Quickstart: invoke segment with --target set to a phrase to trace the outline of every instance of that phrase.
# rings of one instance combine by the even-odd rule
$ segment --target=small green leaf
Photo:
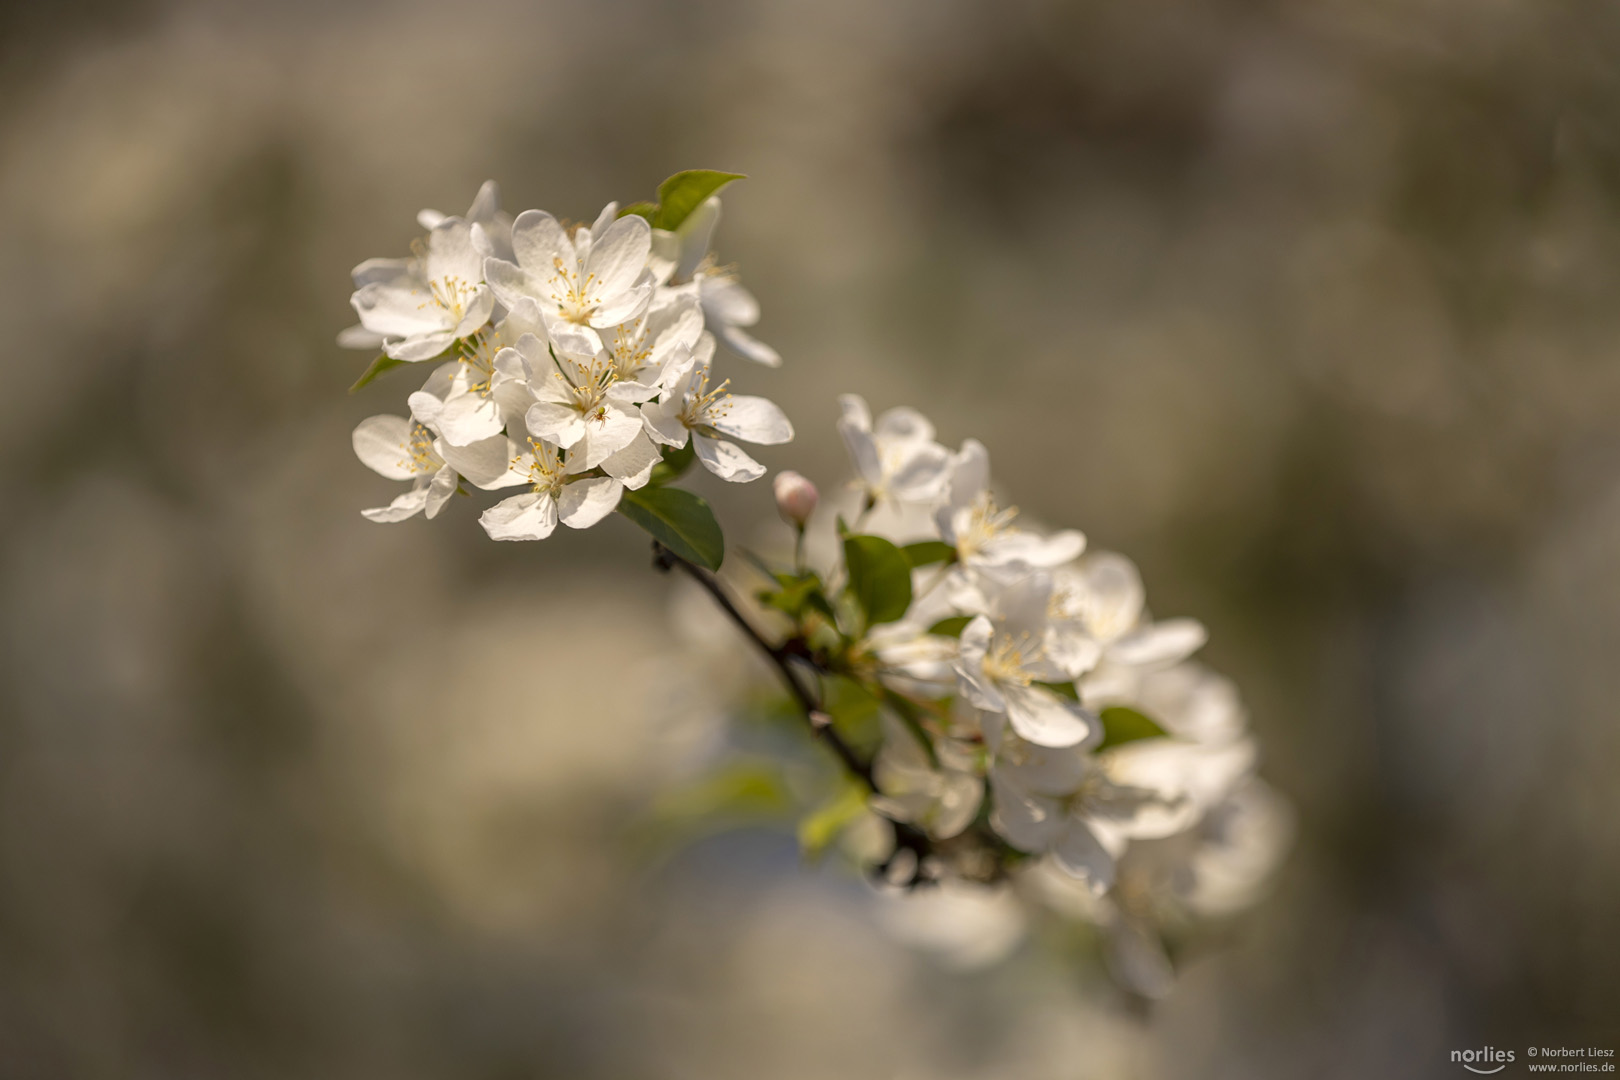
[[[707,502],[683,489],[650,485],[635,491],[625,491],[618,508],[619,512],[641,527],[677,556],[710,570],[718,570],[724,558],[724,536]]]
[[[689,170],[674,174],[663,182],[658,189],[659,209],[653,224],[659,228],[672,231],[678,228],[690,214],[708,198],[732,180],[745,179],[744,175],[710,170]]]
[[[655,223],[660,208],[657,203],[641,201],[629,205],[621,209],[618,214],[620,218],[632,214],[643,218],[651,224]]]
[[[929,628],[928,633],[934,635],[949,637],[960,637],[964,629],[972,620],[972,616],[953,616],[938,621]]]
[[[850,782],[842,785],[838,793],[802,819],[798,827],[798,839],[804,855],[811,860],[819,859],[847,828],[861,818],[867,808],[867,794],[863,786]]]
[[[1127,707],[1116,706],[1102,709],[1100,716],[1104,730],[1104,738],[1097,748],[1099,751],[1142,739],[1164,737],[1168,734],[1159,724],[1139,711]]]
[[[923,541],[904,546],[902,550],[913,568],[939,563],[954,562],[957,554],[955,548],[940,541]]]
[[[652,485],[661,485],[669,483],[679,478],[689,469],[695,459],[695,443],[690,439],[680,448],[664,448],[662,452],[662,460],[654,466],[649,481]]]
[[[887,540],[873,535],[846,536],[843,545],[850,590],[865,613],[868,626],[894,621],[903,617],[912,603],[911,565],[900,549]]]
[[[834,730],[858,752],[873,752],[882,740],[879,700],[859,682],[845,676],[832,675],[826,677],[822,709],[831,717]]]
[[[371,363],[360,377],[349,389],[349,393],[355,393],[382,375],[395,368],[403,365],[408,362],[393,358],[384,353],[380,353]]]

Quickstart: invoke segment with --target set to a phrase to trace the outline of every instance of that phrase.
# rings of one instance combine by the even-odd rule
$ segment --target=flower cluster
[[[1195,916],[1230,912],[1250,902],[1287,843],[1288,808],[1255,776],[1256,748],[1233,684],[1194,659],[1207,634],[1194,619],[1153,619],[1136,566],[1119,553],[1088,552],[1081,532],[1039,530],[995,496],[986,448],[970,438],[954,451],[940,444],[928,419],[905,407],[874,418],[862,399],[846,395],[838,427],[855,466],[854,497],[842,516],[818,523],[843,558],[777,569],[757,598],[779,621],[786,651],[820,676],[830,731],[871,763],[865,809],[885,822],[887,837],[868,857],[878,879],[910,889],[930,884],[924,925],[938,930],[947,911],[967,929],[992,925],[1009,948],[1007,906],[1035,910],[1084,919],[1104,930],[1119,978],[1142,995],[1157,996],[1168,986],[1160,933]],[[783,517],[802,531],[817,493],[803,477],[780,474],[776,492]],[[841,797],[811,815],[824,841],[829,812],[853,829],[862,804]],[[970,955],[988,955],[974,929]]]
[[[718,343],[754,363],[776,366],[778,354],[745,331],[759,318],[758,305],[732,274],[718,268],[709,246],[721,209],[716,191],[736,175],[698,170],[673,176],[661,186],[659,204],[607,205],[590,225],[567,226],[546,211],[528,210],[513,218],[500,211],[495,183],[486,183],[464,217],[423,210],[418,221],[427,231],[407,258],[368,260],[355,268],[353,306],[361,322],[340,335],[342,345],[382,351],[359,385],[401,364],[431,363],[430,377],[408,400],[409,414],[369,417],[353,432],[355,453],[376,473],[413,485],[385,507],[363,512],[371,520],[389,522],[438,513],[464,482],[485,490],[523,488],[482,513],[481,524],[497,540],[542,540],[561,523],[577,529],[594,525],[652,482],[658,465],[675,474],[693,459],[728,482],[754,481],[766,472],[736,441],[765,445],[789,442],[794,431],[781,409],[765,398],[733,394],[713,370]],[[669,517],[668,507],[653,506],[653,520]]]
[[[561,524],[585,529],[617,510],[653,536],[656,566],[688,574],[777,669],[799,724],[833,751],[841,777],[799,825],[806,848],[815,852],[864,828],[879,839],[864,861],[886,888],[930,887],[906,933],[917,941],[966,927],[971,940],[946,946],[981,963],[1016,943],[1032,909],[1083,919],[1104,929],[1117,975],[1140,994],[1157,997],[1169,983],[1163,933],[1193,916],[1229,912],[1248,903],[1287,844],[1287,806],[1255,777],[1256,749],[1232,684],[1193,659],[1207,635],[1196,620],[1151,618],[1136,567],[1120,554],[1088,552],[1081,532],[1039,530],[997,499],[985,446],[971,439],[950,450],[918,411],[897,407],[875,418],[860,397],[842,397],[838,427],[856,469],[847,507],[823,507],[816,486],[794,471],[773,480],[778,512],[797,534],[792,563],[750,559],[765,578],[750,616],[716,576],[725,555],[724,535],[706,502],[673,484],[695,461],[724,481],[752,482],[767,471],[736,443],[780,444],[794,437],[786,414],[766,398],[736,395],[713,372],[717,348],[772,367],[779,356],[749,334],[759,305],[709,254],[722,187],[737,175],[693,170],[667,179],[656,203],[608,204],[590,225],[567,226],[541,210],[506,216],[490,182],[463,217],[424,210],[418,221],[427,232],[407,259],[371,259],[355,269],[357,325],[339,336],[343,344],[381,351],[357,387],[390,370],[430,361],[431,375],[408,399],[409,416],[371,416],[354,431],[354,451],[368,467],[412,487],[365,517],[384,523],[437,514],[457,491],[522,489],[483,511],[480,524],[496,540],[542,540]]]

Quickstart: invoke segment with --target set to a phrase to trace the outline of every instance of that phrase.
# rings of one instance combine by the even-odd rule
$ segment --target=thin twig
[[[776,667],[804,715],[813,733],[830,747],[848,771],[873,791],[877,790],[870,763],[864,762],[830,724],[830,719],[793,669],[790,654],[781,648],[770,644],[742,613],[718,580],[713,574],[681,557],[654,540],[654,565],[663,572],[676,567],[705,589],[732,621]]]

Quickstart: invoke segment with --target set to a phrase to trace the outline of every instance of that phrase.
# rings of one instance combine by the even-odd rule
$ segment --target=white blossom
[[[553,533],[559,521],[572,528],[583,529],[598,523],[616,508],[624,487],[618,479],[583,475],[584,465],[564,456],[556,445],[534,437],[521,442],[510,441],[510,468],[498,486],[528,485],[529,491],[505,499],[484,512],[479,519],[488,534],[495,540],[540,540]]]
[[[651,300],[656,279],[646,266],[651,242],[649,223],[634,214],[615,219],[618,204],[609,202],[592,226],[576,228],[572,236],[551,214],[536,210],[523,211],[513,223],[512,240],[515,262],[492,256],[484,262],[484,273],[496,297],[510,308],[526,297],[537,302],[552,344],[561,355],[592,359],[604,348],[599,331],[637,319]]]
[[[973,750],[957,740],[945,738],[934,739],[937,767],[930,759],[915,735],[886,717],[884,746],[874,762],[874,774],[881,792],[870,801],[871,808],[892,819],[913,824],[937,839],[947,839],[963,832],[977,815],[984,793],[984,781]]]
[[[691,438],[699,461],[712,473],[727,481],[748,482],[763,476],[766,468],[725,437],[763,445],[786,443],[793,438],[793,426],[779,407],[763,397],[730,394],[728,379],[711,388],[711,367],[704,356],[691,356],[690,363],[678,358],[668,370],[681,372],[668,380],[668,388],[658,402],[645,404],[641,408],[648,434],[658,443],[679,449]]]
[[[505,471],[505,439],[493,439],[464,448],[449,448],[423,421],[390,415],[377,415],[362,421],[353,432],[352,440],[355,453],[363,463],[387,479],[412,481],[412,489],[396,497],[387,507],[364,510],[363,515],[371,521],[391,523],[405,520],[423,511],[428,518],[434,518],[457,490],[460,474],[481,487],[494,487]]]
[[[487,253],[505,259],[512,258],[512,217],[500,209],[499,188],[495,180],[487,180],[480,188],[470,208],[463,217],[474,229],[482,232]],[[424,209],[418,213],[417,220],[421,227],[431,230],[447,219],[448,215],[432,209]]]
[[[987,612],[974,617],[962,631],[955,667],[962,697],[983,712],[1005,717],[1019,736],[1044,746],[1061,747],[1096,742],[1102,731],[1095,715],[1043,683],[1064,683],[1071,678],[1050,650],[1051,636],[1046,613],[1051,590],[1051,576],[1037,572],[998,589],[989,599]]]
[[[425,242],[418,240],[409,259],[371,259],[355,268],[353,276],[357,289],[351,300],[364,333],[345,332],[343,344],[366,345],[379,341],[387,355],[396,360],[418,362],[442,355],[457,339],[469,337],[488,321],[494,309],[495,296],[483,282],[484,252],[476,241],[473,226],[462,218],[445,218],[430,230]]]
[[[1079,531],[1067,530],[1044,537],[1011,524],[1019,513],[1015,507],[999,508],[990,490],[989,454],[979,441],[968,439],[952,460],[946,483],[944,501],[934,515],[941,539],[955,548],[960,562],[968,570],[1004,579],[1032,569],[1058,567],[1076,558],[1084,548],[1085,538]]]
[[[755,325],[760,317],[759,303],[731,270],[718,268],[709,250],[712,236],[720,217],[720,198],[712,195],[690,213],[675,231],[654,230],[649,264],[659,282],[695,299],[701,306],[705,324],[729,350],[743,358],[770,367],[780,366],[782,360],[776,350],[755,338],[744,329]]]
[[[916,410],[903,406],[885,411],[874,423],[866,401],[857,395],[848,394],[839,396],[841,416],[837,426],[857,471],[856,481],[870,504],[932,503],[941,496],[951,463],[951,453],[935,441],[933,425]]]

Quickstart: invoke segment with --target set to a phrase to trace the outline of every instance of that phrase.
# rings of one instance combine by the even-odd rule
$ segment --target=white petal
[[[499,434],[504,426],[504,419],[494,399],[475,392],[467,392],[450,398],[442,404],[436,423],[445,441],[452,446],[464,447]]]
[[[574,323],[562,318],[546,308],[542,308],[542,315],[550,342],[562,356],[587,359],[595,356],[602,348],[601,338],[594,329]]]
[[[623,410],[608,406],[602,416],[593,416],[584,422],[585,437],[570,457],[570,471],[578,471],[598,466],[643,435],[644,425],[639,413],[632,410]],[[576,469],[574,455],[579,455],[581,459]]]
[[[1096,717],[1077,704],[1039,686],[1004,686],[1000,687],[1007,702],[1008,720],[1016,733],[1030,742],[1049,747],[1063,747],[1077,745],[1101,734],[1101,726]]]
[[[951,505],[959,507],[970,505],[983,493],[988,491],[990,479],[988,451],[977,440],[967,439],[963,444],[952,465],[948,482]]]
[[[559,500],[559,514],[562,522],[572,528],[583,529],[596,524],[615,509],[621,497],[623,486],[618,480],[604,477],[575,480],[564,487]]]
[[[549,292],[543,297],[538,297],[542,289],[529,273],[519,266],[502,259],[491,257],[484,262],[484,279],[498,300],[509,309],[516,309],[526,300],[532,302],[538,298],[550,301]]]
[[[429,493],[429,484],[422,483],[395,498],[388,507],[363,510],[362,515],[369,520],[381,523],[394,523],[405,520],[421,512],[426,505]]]
[[[628,291],[645,270],[651,247],[651,227],[641,216],[631,214],[617,219],[598,236],[593,235],[591,249],[584,266],[591,296],[599,302]]]
[[[695,443],[697,457],[710,472],[724,480],[735,482],[750,482],[764,475],[767,470],[734,444],[694,433],[692,437]]]
[[[902,441],[927,443],[934,439],[935,431],[930,421],[915,409],[905,406],[900,406],[886,411],[877,421],[874,431],[878,436]]]
[[[363,325],[356,325],[344,329],[337,335],[337,342],[340,347],[351,349],[366,350],[380,349],[386,339],[382,334],[368,329]]]
[[[518,215],[513,224],[512,233],[513,248],[520,266],[534,274],[538,285],[549,279],[554,272],[555,260],[561,260],[566,269],[575,270],[578,265],[578,258],[573,244],[562,227],[552,215],[543,211],[529,210]],[[556,299],[549,288],[539,299]]]
[[[543,539],[553,533],[558,521],[557,504],[549,493],[529,492],[510,497],[483,512],[480,522],[492,539],[518,541]]]
[[[393,359],[409,362],[418,362],[435,359],[444,353],[457,338],[453,330],[447,330],[442,332],[413,337],[386,345],[384,351]]]
[[[563,448],[571,448],[584,438],[587,430],[585,422],[577,410],[569,406],[549,401],[539,401],[530,405],[525,415],[525,425],[529,433],[537,437],[546,439]]]
[[[1104,641],[1110,641],[1125,634],[1135,626],[1140,617],[1144,601],[1144,590],[1139,572],[1133,562],[1125,556],[1110,552],[1098,552],[1088,557],[1080,568],[1086,591],[1085,606],[1087,623],[1095,636]]]
[[[1107,891],[1113,884],[1115,869],[1114,857],[1091,830],[1081,821],[1071,818],[1058,841],[1052,848],[1053,859],[1061,869],[1086,883],[1094,893],[1099,895]]]
[[[412,428],[411,422],[399,416],[379,415],[363,420],[353,432],[352,441],[356,456],[372,470],[389,479],[400,480],[410,479],[421,470],[413,467],[409,445]]]
[[[709,250],[713,232],[720,218],[721,203],[718,196],[711,196],[689,214],[676,231],[679,244],[679,251],[673,275],[677,280],[685,280],[691,277]]]
[[[622,481],[627,489],[636,490],[646,485],[653,469],[661,459],[661,455],[650,439],[643,433],[626,446],[603,461],[602,467],[610,476]]]
[[[641,316],[653,297],[656,281],[651,271],[644,271],[639,279],[628,288],[618,293],[606,294],[591,315],[590,322],[593,327],[605,329],[631,321]]]
[[[1207,632],[1201,623],[1188,617],[1167,620],[1142,627],[1116,640],[1108,649],[1109,658],[1115,662],[1132,666],[1167,666],[1181,661],[1202,647],[1207,642]]]
[[[684,446],[690,434],[680,418],[680,405],[675,400],[659,403],[650,403],[640,406],[646,432],[655,442],[677,448]],[[666,392],[666,397],[673,396]]]
[[[480,489],[488,490],[511,485],[521,480],[512,475],[510,465],[509,442],[504,435],[497,435],[459,447],[444,443],[439,446],[439,451],[446,461],[459,474]]]
[[[1032,794],[1020,789],[992,771],[989,778],[994,807],[990,821],[992,828],[1016,848],[1031,853],[1042,853],[1060,839],[1067,825],[1067,819],[1058,800]]]
[[[708,274],[700,280],[700,294],[706,315],[711,321],[728,326],[750,326],[758,321],[760,312],[757,300],[735,279],[724,275]]]
[[[428,486],[425,504],[426,517],[430,519],[436,516],[457,490],[459,477],[454,469],[446,465],[436,472]]]
[[[762,397],[745,395],[733,395],[724,400],[717,410],[719,414],[708,420],[710,426],[727,435],[760,445],[775,445],[791,441],[794,434],[791,423],[778,405]]]
[[[483,256],[473,242],[470,223],[458,218],[447,218],[430,231],[427,242],[427,251],[424,261],[424,275],[429,282],[439,283],[443,288],[471,287],[482,279]]]
[[[764,366],[773,368],[781,366],[782,359],[775,349],[737,327],[719,323],[716,327],[717,335],[730,350],[742,358]]]

